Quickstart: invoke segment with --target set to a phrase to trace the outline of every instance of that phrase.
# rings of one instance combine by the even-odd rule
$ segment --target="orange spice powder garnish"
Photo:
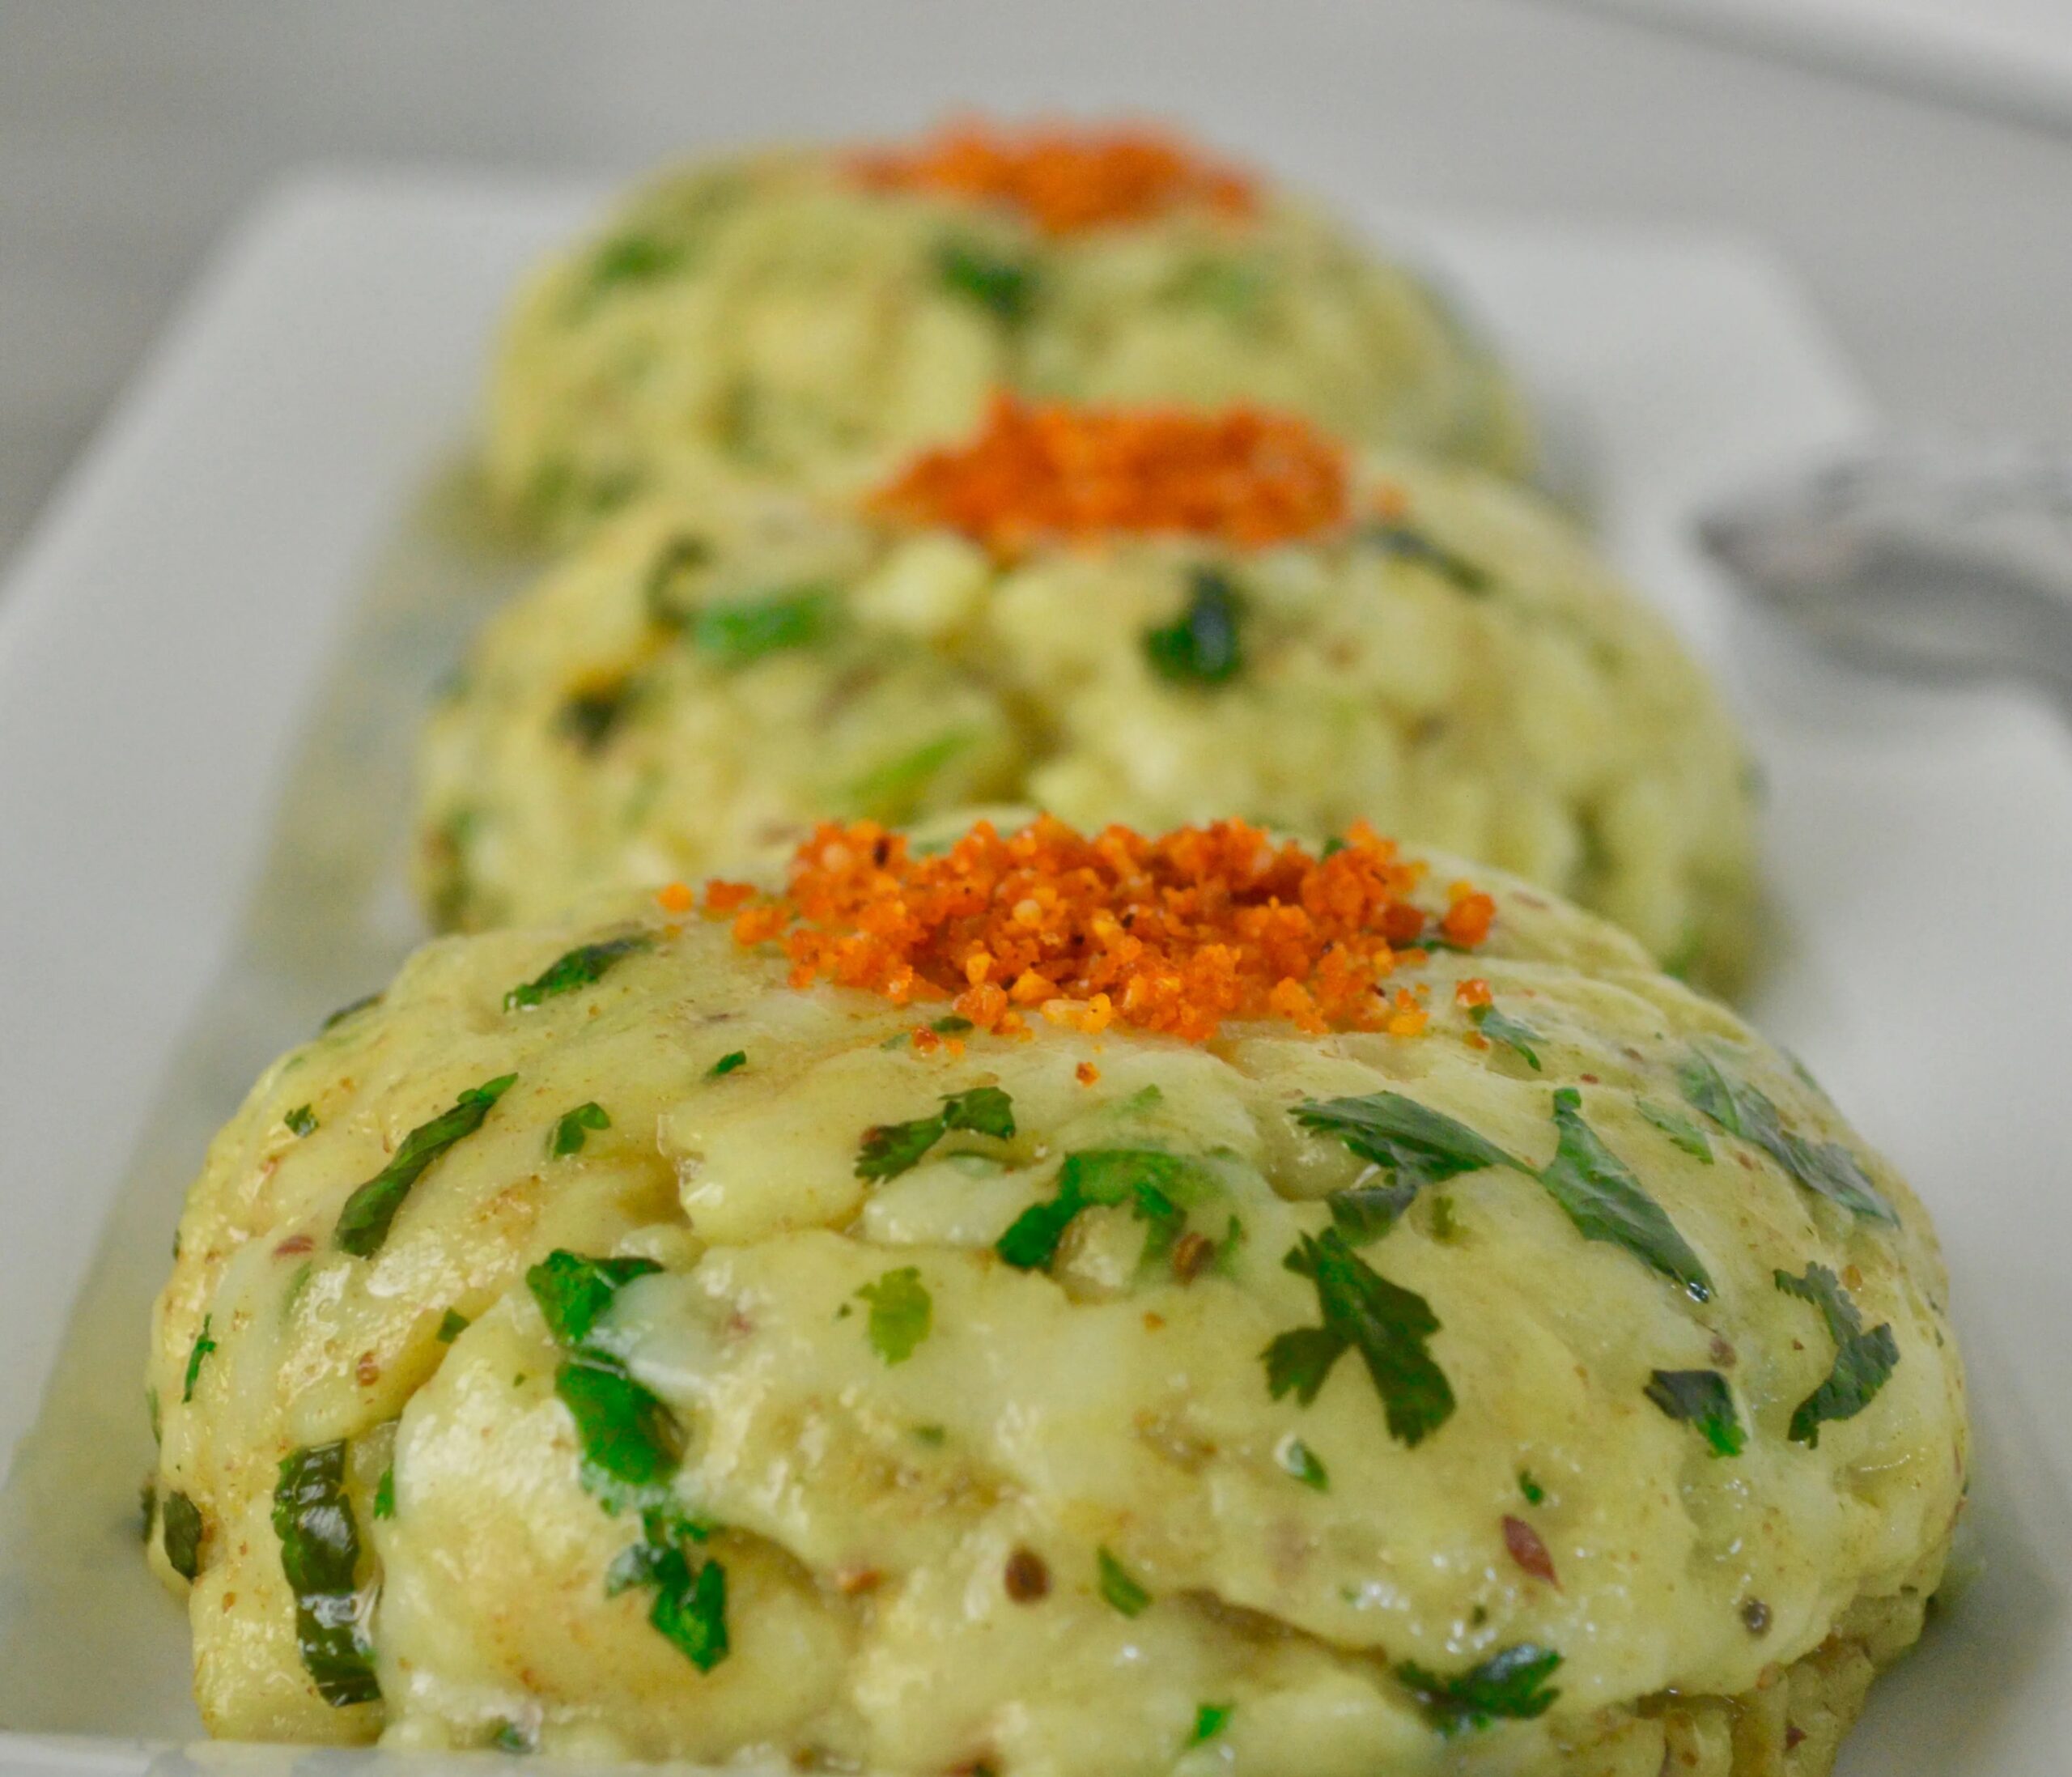
[[[1348,469],[1343,448],[1301,419],[1240,406],[1212,414],[1158,408],[1107,410],[1025,403],[1005,393],[996,397],[982,430],[966,443],[924,453],[870,499],[873,508],[894,520],[955,528],[1008,558],[1047,539],[1087,540],[1115,533],[1175,533],[1212,538],[1238,547],[1259,547],[1341,527],[1348,519]]]
[[[1228,1018],[1283,1018],[1311,1032],[1340,1027],[1417,1035],[1429,1017],[1416,995],[1382,984],[1428,929],[1427,916],[1408,899],[1424,871],[1362,824],[1327,857],[1234,820],[1148,837],[1118,826],[1089,837],[1045,816],[1011,835],[982,822],[943,853],[917,857],[904,838],[873,823],[824,823],[795,855],[788,891],[742,903],[732,930],[742,946],[778,943],[791,961],[795,988],[823,980],[878,993],[898,1003],[949,995],[957,1013],[988,1031],[1019,1031],[1030,1009],[1048,1021],[1097,1032],[1115,1020],[1201,1041]]]
[[[1010,131],[976,119],[954,121],[912,147],[863,152],[851,158],[850,168],[862,182],[877,188],[936,192],[1014,206],[1048,234],[1064,235],[1107,225],[1150,219],[1182,207],[1200,206],[1227,216],[1248,216],[1258,208],[1254,181],[1165,133],[1141,127],[1092,128],[1053,123]]]

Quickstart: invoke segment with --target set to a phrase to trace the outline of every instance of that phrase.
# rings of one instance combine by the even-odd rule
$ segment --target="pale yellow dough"
[[[1657,973],[1629,938],[1517,882],[1437,857],[1420,899],[1465,873],[1497,893],[1495,932],[1475,956],[1437,955],[1401,979],[1430,993],[1425,1035],[1309,1036],[1273,1022],[1231,1026],[1206,1047],[1115,1027],[919,1048],[902,1035],[944,1008],[785,984],[784,961],[628,896],[567,924],[436,941],[371,1005],[274,1065],[210,1149],[155,1318],[150,1380],[163,1419],[158,1497],[191,1501],[203,1529],[192,1588],[172,1573],[161,1518],[153,1564],[189,1601],[202,1711],[218,1735],[441,1749],[512,1740],[558,1754],[1040,1777],[1364,1777],[1473,1771],[1531,1777],[1819,1777],[1874,1671],[1914,1639],[1961,1503],[1968,1456],[1962,1380],[1934,1239],[1918,1203],[1812,1086],[1726,1011]],[[1715,1290],[1700,1304],[1615,1243],[1586,1240],[1529,1170],[1487,1168],[1430,1187],[1364,1260],[1429,1302],[1457,1410],[1414,1447],[1391,1436],[1374,1383],[1348,1354],[1310,1406],[1268,1393],[1262,1350],[1319,1314],[1314,1289],[1281,1261],[1364,1164],[1289,1115],[1301,1100],[1394,1090],[1458,1120],[1536,1169],[1553,1153],[1552,1093],[1560,1086],[1702,1259]],[[528,1269],[555,1249],[656,1260],[610,1307],[605,1336],[686,1430],[675,1504],[715,1527],[732,1652],[703,1673],[648,1622],[649,1592],[606,1592],[605,1571],[642,1529],[588,1490]],[[271,1499],[283,1457],[342,1439],[363,1556],[358,1572],[383,1700],[329,1708],[301,1669]],[[1077,1150],[1152,1147],[1195,1161],[1189,1224],[1226,1246],[1216,1265],[1183,1282],[1124,1207],[1084,1211],[1049,1273],[1009,1268],[992,1247]],[[1847,1143],[1900,1222],[1853,1217],[1684,1102],[1676,1073],[1700,1046],[1807,1141]],[[1773,1282],[1817,1263],[1839,1275],[1867,1325],[1890,1324],[1899,1363],[1863,1410],[1794,1443],[1786,1425],[1836,1354],[1819,1315]],[[1548,1712],[1446,1738],[1419,1711],[1401,1663],[1452,1676],[1522,1642],[1561,1654]],[[480,1125],[425,1170],[371,1258],[333,1243],[341,1205],[416,1126],[503,1074],[516,1075]],[[856,1176],[864,1133],[981,1085],[1009,1095],[1013,1137],[956,1133],[896,1178]],[[1748,1438],[1729,1458],[1642,1393],[1654,1369],[1724,1374]],[[927,1336],[888,1363],[859,1291],[909,1266],[932,1298]],[[644,938],[589,986],[517,1010],[504,997],[580,942]],[[1452,989],[1473,973],[1531,1033],[1539,1065],[1476,1037]],[[558,1120],[590,1100],[610,1117],[574,1155],[549,1154]],[[1531,1525],[1559,1577],[1550,1585],[1507,1552],[1505,1517]],[[1103,1549],[1151,1599],[1131,1617],[1102,1595]],[[1709,1132],[1705,1163],[1641,1114],[1643,1100]],[[1040,1558],[1048,1592],[1016,1598],[1004,1577],[1018,1550]],[[1323,1491],[1295,1477],[1293,1438],[1328,1471]],[[1209,1742],[1188,1745],[1204,1705],[1229,1709]]]
[[[1148,830],[1235,814],[1323,838],[1356,821],[1500,865],[1621,922],[1671,967],[1718,989],[1739,981],[1751,953],[1756,900],[1750,767],[1719,699],[1665,626],[1543,502],[1480,473],[1386,458],[1361,468],[1356,506],[1388,495],[1404,510],[1389,527],[1247,553],[1191,541],[1117,538],[1096,548],[1040,550],[1007,567],[953,533],[887,529],[784,504],[656,504],[622,517],[491,621],[427,731],[420,764],[419,886],[435,923],[472,928],[547,917],[600,886],[658,884],[788,845],[818,817],[905,819],[981,801],[1034,803],[1082,827],[1119,821]],[[1239,601],[1239,670],[1221,684],[1161,678],[1146,638],[1181,619],[1204,571],[1221,575]],[[710,645],[707,614],[804,599],[822,614],[810,633],[744,661]]]
[[[962,198],[863,188],[834,152],[792,150],[712,163],[659,181],[626,203],[601,234],[540,270],[508,317],[492,379],[485,448],[490,479],[505,504],[529,524],[568,533],[643,491],[773,485],[843,490],[876,479],[911,452],[970,431],[995,389],[1096,402],[1260,403],[1295,411],[1351,440],[1432,451],[1515,474],[1528,460],[1521,399],[1484,347],[1434,288],[1402,266],[1378,259],[1332,222],[1277,196],[1245,219],[1195,208],[1061,237],[1044,236],[1017,212]],[[962,288],[945,267],[957,255],[1018,278],[1025,292],[1008,313]]]

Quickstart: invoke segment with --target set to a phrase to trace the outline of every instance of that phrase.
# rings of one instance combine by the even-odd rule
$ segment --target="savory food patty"
[[[1242,409],[1195,417],[1166,410],[1033,408],[1004,401],[973,438],[923,457],[846,510],[759,503],[649,503],[590,539],[492,622],[428,729],[421,763],[420,886],[435,923],[472,928],[550,916],[600,885],[651,886],[796,840],[821,815],[902,820],[985,801],[1038,805],[1073,823],[1165,826],[1238,814],[1322,839],[1357,819],[1519,873],[1616,919],[1679,973],[1730,987],[1750,952],[1754,878],[1748,767],[1719,699],[1662,624],[1538,498],[1481,473],[1398,459],[1356,459],[1297,419]]]
[[[967,124],[909,147],[783,151],[707,163],[660,180],[626,204],[598,235],[540,270],[511,315],[494,372],[486,447],[490,477],[505,503],[530,524],[567,531],[645,491],[770,483],[847,487],[876,477],[898,456],[966,431],[996,386],[1083,401],[1272,402],[1365,443],[1404,445],[1516,471],[1526,459],[1518,399],[1484,347],[1433,288],[1403,267],[1379,260],[1332,222],[1188,147],[1143,130],[1064,127],[1010,131]]]
[[[151,1562],[189,1599],[204,1718],[227,1736],[1047,1777],[1490,1772],[1819,1777],[1879,1667],[1916,1636],[1965,1487],[1964,1388],[1934,1239],[1918,1203],[1807,1079],[1726,1011],[1658,973],[1628,937],[1525,885],[1353,832],[1327,857],[1232,823],[1152,838],[1042,822],[919,847],[867,822],[817,831],[783,874],[614,899],[567,923],[435,942],[384,992],[272,1066],[210,1150],[156,1316],[150,1380],[163,1430]]]

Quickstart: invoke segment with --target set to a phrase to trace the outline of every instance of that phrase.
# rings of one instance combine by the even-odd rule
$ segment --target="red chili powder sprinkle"
[[[1381,984],[1426,930],[1426,915],[1408,899],[1424,872],[1362,823],[1327,857],[1236,820],[1149,837],[1117,826],[1089,837],[1047,816],[1009,835],[982,821],[944,852],[915,857],[904,838],[872,823],[824,823],[794,856],[788,891],[741,904],[732,931],[741,946],[781,945],[796,988],[823,980],[876,992],[898,1003],[951,995],[956,1012],[989,1032],[1022,1031],[1024,1010],[1089,1033],[1117,1021],[1202,1041],[1228,1018],[1283,1018],[1311,1032],[1339,1027],[1419,1035],[1429,1017],[1416,995]]]
[[[1200,206],[1233,218],[1252,215],[1258,205],[1254,181],[1166,133],[1140,127],[1095,128],[1051,122],[1011,131],[978,119],[960,119],[912,146],[866,152],[851,157],[851,169],[863,183],[877,188],[937,192],[1014,206],[1048,234],[1064,235],[1107,225],[1147,220],[1183,207]]]
[[[1212,413],[1154,408],[1107,410],[1028,403],[1001,393],[975,437],[959,444],[923,453],[870,499],[873,508],[896,521],[955,528],[1008,558],[1045,540],[1088,541],[1117,533],[1186,533],[1252,549],[1336,529],[1347,523],[1349,508],[1346,458],[1340,444],[1298,418],[1240,406]]]

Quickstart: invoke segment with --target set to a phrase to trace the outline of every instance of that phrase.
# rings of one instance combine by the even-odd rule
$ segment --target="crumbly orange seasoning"
[[[1199,207],[1229,217],[1249,216],[1259,206],[1255,183],[1242,172],[1212,159],[1167,132],[1138,126],[1093,127],[1051,122],[1011,130],[980,119],[958,119],[912,146],[865,151],[851,157],[851,171],[862,183],[878,188],[936,192],[1011,206],[1050,235],[1066,235],[1110,225],[1145,221],[1182,208]]]
[[[776,944],[790,959],[794,987],[823,981],[879,993],[898,1004],[949,996],[957,1014],[988,1032],[1021,1031],[1030,1014],[1093,1034],[1116,1022],[1203,1041],[1229,1018],[1283,1018],[1311,1032],[1337,1028],[1419,1035],[1430,1016],[1417,993],[1386,984],[1408,950],[1479,943],[1488,931],[1495,903],[1473,890],[1454,893],[1446,913],[1432,918],[1409,899],[1425,872],[1363,824],[1323,856],[1237,820],[1149,836],[1116,826],[1089,837],[1048,816],[1009,835],[982,822],[942,852],[916,856],[904,837],[871,823],[823,824],[796,852],[784,892],[764,895],[746,883],[713,881],[705,890],[707,913],[732,918],[733,937],[744,946]]]
[[[995,397],[983,427],[966,442],[923,453],[870,498],[871,509],[894,521],[956,529],[1009,559],[1045,542],[1085,542],[1115,533],[1170,533],[1208,538],[1241,548],[1257,548],[1338,529],[1348,523],[1351,508],[1346,453],[1339,443],[1297,417],[1242,406],[1209,413],[1161,408],[1104,409],[1030,403],[1004,393]]]

